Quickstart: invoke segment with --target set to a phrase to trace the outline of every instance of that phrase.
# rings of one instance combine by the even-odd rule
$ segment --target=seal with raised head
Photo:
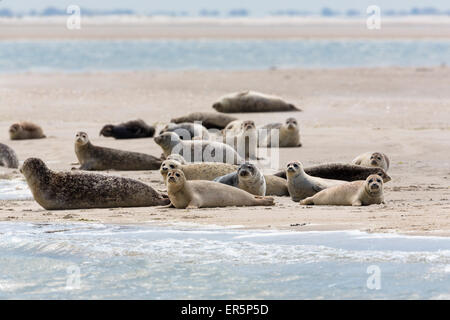
[[[127,178],[80,172],[55,172],[49,169],[41,159],[33,158],[29,158],[24,163],[21,169],[35,200],[45,209],[50,210],[84,209],[95,208],[136,207],[141,207],[167,205],[170,203],[169,199],[156,191],[151,187],[139,181]]]
[[[305,199],[300,202],[301,205],[330,205],[353,206],[364,206],[374,204],[380,204],[384,202],[383,189],[383,182],[381,177],[377,175],[370,175],[365,181],[360,181],[348,182],[342,185],[335,186],[321,191],[314,195]]]
[[[239,167],[237,171],[214,179],[214,181],[224,184],[236,187],[248,192],[254,195],[265,196],[266,194],[266,183],[264,175],[260,171],[255,165],[248,163],[244,163]]]
[[[4,144],[0,143],[0,166],[4,166],[3,167],[16,169],[19,167],[19,163],[17,155],[13,149],[8,146]]]
[[[287,119],[284,124],[280,123],[274,123],[263,126],[258,130],[258,147],[301,147],[299,128],[298,123],[296,119],[291,117]]]
[[[223,131],[223,142],[229,145],[235,149],[241,157],[247,160],[250,159],[260,159],[257,155],[257,149],[258,139],[256,127],[255,122],[250,120],[246,121],[237,120],[228,125]]]
[[[219,100],[213,104],[213,107],[216,111],[224,113],[240,113],[263,112],[302,111],[292,104],[285,101],[282,98],[253,91],[241,91],[243,92],[232,93],[219,98]]]
[[[347,181],[325,179],[311,176],[304,172],[303,165],[299,162],[292,162],[287,165],[287,179],[288,189],[292,200],[297,202],[313,195],[320,191],[333,186],[343,184]]]
[[[305,173],[312,176],[317,177],[328,179],[350,181],[365,180],[368,176],[372,174],[376,174],[380,175],[383,179],[384,183],[389,182],[391,178],[382,168],[370,167],[365,167],[357,165],[334,163],[326,164],[320,165],[304,168]],[[286,179],[286,169],[275,174],[277,176]]]
[[[155,133],[155,128],[146,124],[143,120],[139,119],[138,120],[134,120],[123,123],[116,125],[108,124],[103,127],[100,132],[100,136],[110,137],[114,137],[116,139],[127,139],[144,138],[153,137]]]
[[[177,169],[175,170],[170,170],[167,175],[168,194],[172,205],[179,209],[190,208],[226,207],[231,206],[274,206],[274,199],[270,197],[263,197],[255,196],[243,190],[227,185],[211,181],[199,180],[191,181],[187,181],[182,170]]]
[[[175,123],[194,122],[200,122],[205,128],[210,129],[217,129],[221,130],[225,128],[229,123],[237,119],[237,118],[230,116],[218,113],[212,112],[195,112],[189,114],[185,116],[180,117],[171,119],[171,122]]]
[[[33,123],[29,122],[22,122],[18,123],[14,123],[14,124],[10,126],[9,131],[10,139],[13,140],[39,139],[46,138],[41,127]]]
[[[162,160],[153,156],[141,153],[120,150],[96,146],[91,143],[88,136],[85,132],[79,132],[76,134],[75,145],[75,153],[81,165],[79,169],[84,170],[157,170],[161,167]]]
[[[239,164],[244,162],[242,159],[233,148],[225,144],[219,142],[202,140],[181,140],[177,134],[172,132],[166,132],[154,138],[155,142],[162,148],[164,156],[167,156],[171,154],[180,154],[189,162],[221,162],[235,164]]]
[[[177,134],[183,140],[192,140],[196,139],[205,140],[209,140],[209,134],[207,130],[203,125],[196,123],[183,122],[185,123],[170,123],[165,126],[160,132],[160,134],[167,132],[173,132]]]
[[[390,162],[388,157],[383,153],[379,152],[367,152],[365,153],[360,155],[355,158],[352,162],[353,164],[368,167],[377,167],[381,168],[387,172],[388,171]]]
[[[166,160],[161,164],[160,172],[163,177],[164,181],[166,181],[167,174],[169,170],[178,169],[183,171],[187,180],[213,180],[218,177],[237,171],[238,166],[226,163],[216,162],[202,162],[182,164],[175,160]]]

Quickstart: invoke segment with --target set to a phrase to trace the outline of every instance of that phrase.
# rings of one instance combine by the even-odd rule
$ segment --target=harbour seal
[[[365,180],[368,176],[372,174],[376,174],[380,175],[383,179],[384,183],[389,182],[391,178],[382,168],[368,167],[364,167],[357,165],[334,163],[320,165],[304,168],[305,173],[312,176],[317,177],[328,179],[350,181]],[[286,179],[286,171],[284,170],[274,174],[277,176]]]
[[[243,92],[232,93],[219,98],[219,100],[213,104],[213,107],[216,111],[224,113],[239,113],[262,112],[270,112],[293,111],[302,111],[292,104],[285,102],[282,98],[257,92],[253,91],[241,91]]]
[[[226,207],[229,206],[270,206],[274,205],[274,199],[270,197],[258,197],[240,189],[234,187],[211,181],[198,180],[194,181],[187,181],[182,170],[169,170],[167,177],[168,193],[172,205],[179,209],[190,208]]]
[[[237,171],[214,179],[214,181],[220,183],[232,186],[241,189],[250,193],[254,195],[265,196],[266,194],[266,183],[264,175],[260,171],[255,165],[249,163],[245,163],[238,167]]]
[[[189,114],[185,116],[180,117],[171,119],[171,122],[175,123],[194,122],[200,122],[205,128],[210,129],[217,129],[221,130],[225,128],[227,124],[237,119],[237,118],[222,114],[213,112],[195,112]]]
[[[173,132],[177,134],[182,140],[192,140],[196,139],[205,140],[209,140],[209,134],[206,128],[202,125],[198,123],[193,123],[185,122],[183,123],[169,123],[161,130],[159,134],[167,132]]]
[[[187,163],[183,156],[182,156],[178,154],[169,154],[171,155],[167,156],[166,160],[173,160],[177,161],[181,164],[183,164],[181,165],[187,164]]]
[[[110,137],[114,137],[116,139],[127,139],[144,138],[153,137],[155,133],[155,128],[146,124],[143,120],[139,119],[137,120],[129,121],[118,125],[114,125],[110,124],[106,125],[102,128],[100,132],[100,136]]]
[[[288,188],[286,179],[283,179],[279,177],[272,175],[265,175],[266,187],[266,195],[269,196],[290,196]]]
[[[167,174],[169,170],[178,169],[182,170],[184,172],[186,180],[213,180],[218,177],[237,171],[238,166],[226,163],[216,162],[202,162],[194,163],[182,164],[175,160],[166,160],[161,164],[160,172],[163,177],[164,181],[166,181]]]
[[[280,123],[274,123],[263,126],[258,130],[259,137],[258,138],[258,147],[301,147],[299,128],[298,123],[296,119],[291,117],[287,119],[284,124]]]
[[[84,209],[93,208],[136,207],[142,207],[164,205],[169,205],[169,199],[156,191],[151,187],[139,181],[127,178],[88,173],[74,172],[55,172],[49,169],[41,159],[33,158],[29,158],[24,163],[21,169],[35,200],[44,208],[48,210]]]
[[[154,138],[155,142],[162,148],[164,156],[167,156],[171,154],[180,154],[189,162],[221,162],[235,164],[239,164],[243,162],[242,159],[232,147],[222,143],[213,141],[197,140],[181,140],[179,136],[172,132],[166,132]]]
[[[9,131],[10,139],[13,140],[39,139],[46,138],[41,127],[33,123],[29,122],[22,122],[18,123],[14,123],[14,124],[10,126]]]
[[[381,168],[387,172],[388,171],[390,162],[388,157],[383,153],[377,152],[367,152],[365,153],[360,155],[355,158],[352,162],[353,164],[368,167],[377,167]]]
[[[305,199],[300,202],[301,205],[327,205],[358,206],[376,204],[380,204],[384,202],[383,195],[383,182],[381,177],[377,175],[370,175],[366,180],[360,181],[348,182],[342,185],[336,186],[323,190],[312,196]]]
[[[19,167],[19,163],[17,155],[13,149],[8,146],[4,144],[0,143],[0,166],[2,166],[8,168],[12,168],[16,169]]]
[[[150,155],[139,153],[119,150],[96,146],[90,143],[88,135],[84,132],[79,132],[76,134],[75,145],[75,153],[81,165],[79,169],[84,170],[158,170],[161,165],[162,160]]]
[[[320,191],[333,186],[342,184],[346,183],[345,181],[325,179],[311,176],[304,172],[303,165],[299,162],[292,162],[287,165],[287,179],[288,189],[292,200],[297,202],[313,195]]]
[[[235,149],[241,157],[246,160],[251,159],[260,159],[257,155],[257,147],[258,141],[256,126],[254,122],[250,120],[244,121],[237,120],[229,124],[223,131],[223,142],[229,145]]]

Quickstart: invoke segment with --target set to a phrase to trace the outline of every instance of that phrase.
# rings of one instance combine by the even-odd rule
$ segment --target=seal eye
[[[379,183],[381,183],[381,180],[379,179],[375,180]]]
[[[377,157],[378,160],[381,160],[381,157]]]
[[[174,165],[170,165],[170,168],[173,169],[174,169]]]
[[[370,178],[369,183],[372,183],[373,181],[373,179],[371,179]]]
[[[296,164],[293,165],[295,166],[293,167],[298,168],[298,165]]]
[[[179,177],[180,177],[180,174],[177,173],[176,176]]]

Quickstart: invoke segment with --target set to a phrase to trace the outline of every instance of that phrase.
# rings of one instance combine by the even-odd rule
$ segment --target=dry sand
[[[50,212],[43,209],[34,201],[0,201],[0,220],[51,222],[87,221],[107,223],[144,223],[172,224],[176,222],[243,226],[247,228],[272,228],[298,230],[341,230],[356,229],[371,232],[396,232],[411,234],[450,236],[450,89],[450,68],[436,68],[341,69],[331,70],[285,70],[234,72],[204,71],[165,72],[56,74],[32,74],[0,75],[0,141],[14,148],[22,161],[29,157],[41,157],[55,170],[69,170],[76,161],[73,142],[76,131],[86,129],[94,144],[157,155],[162,152],[152,139],[118,141],[97,136],[103,124],[141,118],[150,123],[169,121],[171,117],[194,111],[211,111],[212,102],[222,94],[247,88],[280,95],[300,106],[305,112],[295,113],[238,114],[240,119],[253,119],[259,124],[283,120],[289,116],[296,116],[300,122],[303,148],[280,149],[280,166],[284,166],[289,160],[301,160],[306,166],[328,162],[349,162],[358,154],[372,150],[381,150],[390,156],[392,181],[385,185],[385,204],[359,208],[347,207],[303,207],[287,198],[276,198],[276,206],[269,208],[257,207],[185,210],[148,208],[58,211]],[[19,120],[32,120],[42,125],[48,137],[44,140],[9,141],[7,132],[10,124]],[[141,180],[161,190],[165,189],[158,171],[148,172],[108,172]],[[0,174],[5,173],[10,177],[22,177],[17,170],[0,169]]]

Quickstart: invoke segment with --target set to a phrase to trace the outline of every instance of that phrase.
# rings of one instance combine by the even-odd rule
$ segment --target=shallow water
[[[26,181],[18,179],[6,180],[8,179],[0,179],[0,200],[26,200],[33,199],[32,194],[26,182]]]
[[[286,232],[260,231],[177,225],[170,227],[102,225],[98,224],[32,224],[5,222],[0,225],[0,298],[102,298],[171,299],[301,299],[305,298],[322,299],[334,298],[345,299],[363,298],[408,299],[450,298],[450,239],[442,238],[409,237],[389,235],[370,235],[359,232]],[[367,282],[371,274],[367,273],[369,266],[380,272],[375,281]]]
[[[0,41],[0,72],[45,71],[65,71],[72,72],[85,71],[170,70],[196,69],[203,70],[251,70],[255,69],[305,67],[312,68],[415,66],[434,66],[442,64],[450,64],[450,41],[446,40],[320,40],[151,40],[93,41],[79,40],[81,41]]]

